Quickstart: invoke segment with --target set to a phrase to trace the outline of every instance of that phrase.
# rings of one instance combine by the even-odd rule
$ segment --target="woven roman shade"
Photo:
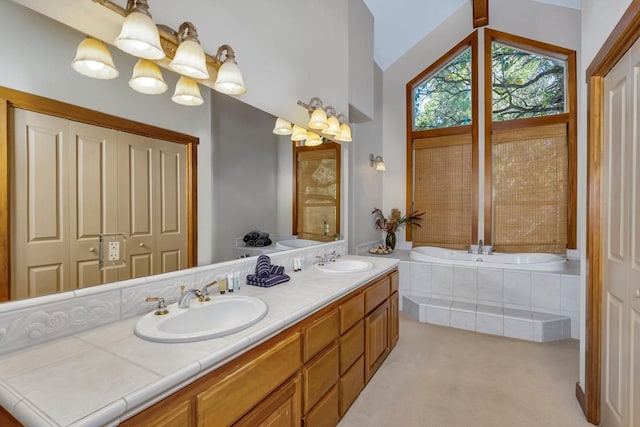
[[[337,215],[337,189],[339,182],[337,167],[336,150],[332,148],[309,151],[298,151],[296,162],[297,230],[299,238],[323,241],[333,240],[336,233]]]
[[[461,250],[470,244],[472,227],[472,135],[456,135],[416,139],[413,143],[414,155],[414,210],[422,211],[426,213],[420,223],[421,227],[413,227],[413,246],[437,246]]]
[[[492,138],[493,234],[493,244],[496,251],[503,252],[532,252],[565,253],[567,245],[568,198],[568,165],[567,128],[566,123],[513,130],[494,132]]]

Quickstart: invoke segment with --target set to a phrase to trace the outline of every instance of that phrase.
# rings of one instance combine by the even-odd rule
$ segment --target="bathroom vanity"
[[[5,355],[0,360],[0,397],[0,402],[26,425],[119,425],[128,426],[169,425],[183,426],[272,425],[311,426],[336,424],[379,368],[398,340],[398,260],[357,257],[373,263],[372,269],[362,272],[331,274],[312,267],[293,275],[290,282],[270,288],[242,287],[241,294],[263,299],[269,305],[269,314],[254,326],[229,336],[191,343],[155,343],[142,340],[132,333],[138,316],[72,336]],[[9,413],[0,408],[0,425],[20,425]],[[72,354],[64,356],[56,355],[56,346],[68,348]],[[54,392],[44,390],[48,383],[60,385],[61,389]],[[72,378],[54,378],[69,371]],[[120,394],[114,395],[109,388],[121,388]],[[104,373],[117,367],[112,376]],[[64,390],[68,385],[76,389]]]

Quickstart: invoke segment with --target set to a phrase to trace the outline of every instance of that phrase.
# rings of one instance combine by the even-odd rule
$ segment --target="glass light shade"
[[[140,58],[155,60],[164,58],[165,54],[161,46],[159,32],[157,27],[150,16],[141,12],[134,11],[129,13],[124,22],[119,36],[115,40],[115,45],[120,49],[130,54]]]
[[[225,61],[219,68],[216,80],[214,84],[214,89],[222,93],[232,95],[239,95],[245,93],[246,91],[244,80],[239,68],[236,63],[229,61]]]
[[[307,139],[308,135],[306,129],[296,125],[293,125],[292,133],[291,138],[292,141],[302,141]]]
[[[321,108],[316,108],[313,112],[311,116],[310,120],[308,124],[309,128],[321,130],[329,127],[327,120],[327,116],[325,111]]]
[[[346,123],[342,123],[340,126],[340,133],[334,137],[336,140],[342,142],[352,142],[351,132],[350,128]]]
[[[382,159],[383,158],[378,159],[380,160],[376,159],[376,165],[375,170],[378,171],[386,171],[386,166]]]
[[[292,124],[288,121],[281,118],[277,118],[274,129],[273,128],[273,133],[279,135],[291,135],[293,131],[292,130]]]
[[[179,104],[189,106],[195,106],[203,104],[204,102],[199,89],[198,83],[187,77],[181,76],[177,83],[175,91],[172,100]]]
[[[129,81],[129,86],[133,89],[141,93],[148,94],[160,94],[165,92],[168,88],[168,86],[165,82],[158,66],[154,62],[144,59],[139,59],[134,68],[132,77]]]
[[[338,119],[334,116],[330,116],[327,120],[329,126],[325,129],[322,130],[321,133],[332,137],[338,135],[340,132],[340,124]]]
[[[99,79],[113,79],[118,77],[119,73],[115,66],[111,55],[105,44],[99,40],[87,36],[78,46],[76,55],[71,64],[72,68],[77,72],[86,76]]]
[[[208,79],[209,75],[206,64],[205,54],[200,44],[196,41],[190,39],[186,39],[181,42],[176,52],[174,59],[170,62],[169,67],[174,71],[185,76],[197,79]]]
[[[320,136],[317,134],[313,132],[308,132],[308,137],[306,141],[305,142],[305,146],[316,146],[322,144],[322,140]]]

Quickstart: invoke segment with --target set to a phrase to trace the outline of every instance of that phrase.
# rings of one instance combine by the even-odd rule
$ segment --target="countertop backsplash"
[[[6,354],[51,340],[71,335],[97,327],[152,311],[155,304],[145,302],[146,297],[164,297],[167,304],[177,302],[180,292],[180,285],[184,285],[188,288],[198,288],[228,273],[240,272],[241,286],[246,286],[246,276],[255,272],[257,257],[240,259],[141,278],[122,281],[55,294],[0,304],[0,354]],[[347,252],[347,241],[336,241],[309,247],[268,254],[273,264],[284,266],[287,274],[293,273],[293,258],[303,256],[305,268],[311,268],[317,257],[334,251],[343,257]]]

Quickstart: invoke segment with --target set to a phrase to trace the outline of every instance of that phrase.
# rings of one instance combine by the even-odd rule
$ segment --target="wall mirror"
[[[2,39],[9,40],[18,32],[28,34],[22,43],[5,43],[2,48],[5,66],[0,69],[0,86],[79,106],[89,111],[100,111],[135,122],[143,123],[199,138],[197,179],[198,197],[197,235],[199,258],[193,264],[215,263],[236,258],[235,240],[256,229],[279,235],[292,235],[292,169],[293,147],[289,138],[271,134],[276,117],[233,98],[202,88],[206,106],[193,108],[171,106],[170,95],[160,99],[135,93],[126,85],[135,60],[110,48],[116,63],[123,64],[116,87],[77,74],[69,67],[78,43],[83,39],[83,35],[55,21],[12,2],[1,2],[0,16],[3,16]],[[6,135],[9,116],[8,111],[0,111],[0,132]],[[0,150],[0,161],[8,167],[10,146]],[[0,222],[8,224],[8,205],[0,207]],[[170,86],[178,79],[165,72],[165,78]],[[4,242],[8,245],[12,236],[5,236]],[[9,267],[4,259],[0,270]],[[7,296],[0,292],[0,301],[6,300]],[[0,227],[3,234],[9,234],[5,228]],[[5,201],[10,196],[0,194]]]

